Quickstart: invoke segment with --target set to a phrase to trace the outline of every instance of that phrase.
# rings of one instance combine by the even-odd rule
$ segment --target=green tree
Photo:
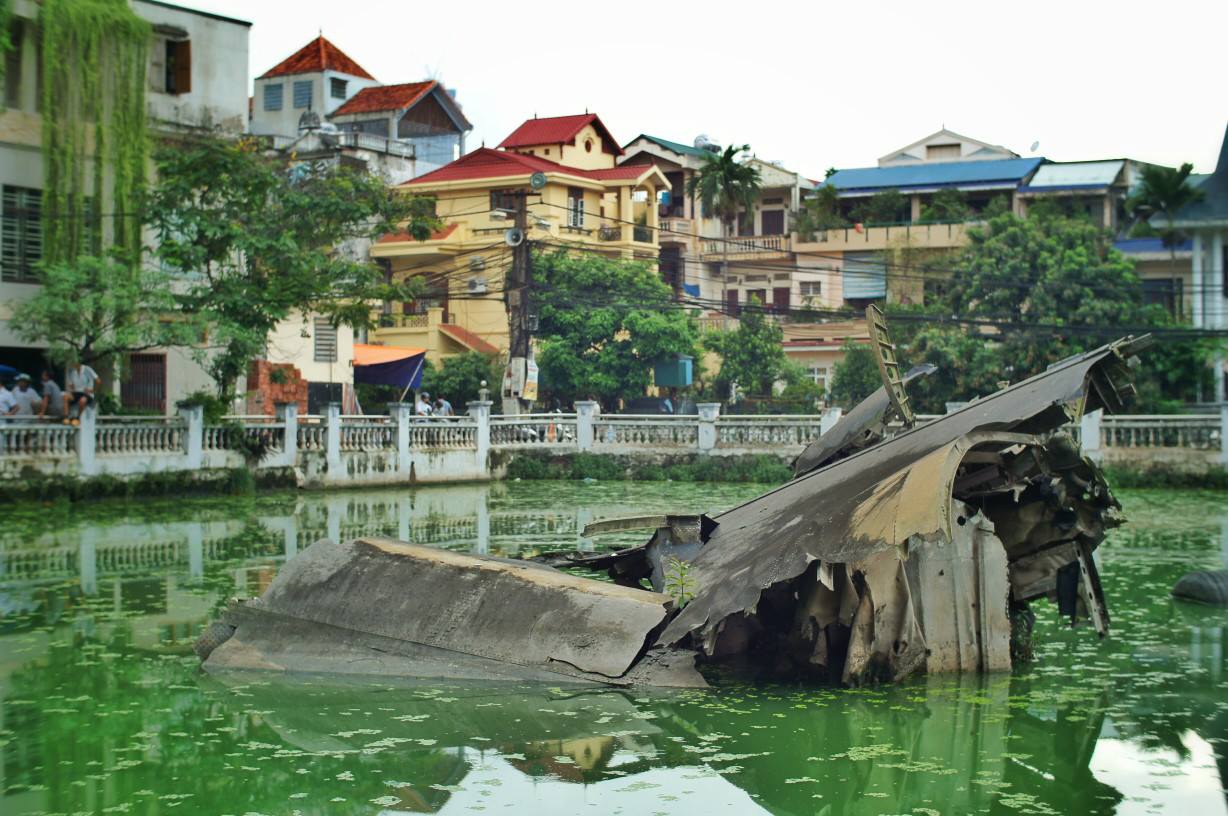
[[[1205,194],[1188,181],[1194,167],[1189,163],[1183,163],[1178,169],[1148,164],[1142,168],[1138,186],[1127,202],[1127,206],[1133,215],[1142,218],[1162,216],[1163,226],[1158,227],[1163,245],[1170,249],[1170,265],[1173,275],[1176,276],[1176,247],[1185,236],[1172,226],[1177,213],[1185,206],[1201,201]]]
[[[484,380],[491,393],[499,393],[502,373],[494,356],[470,351],[460,355],[444,358],[439,367],[431,366],[423,372],[422,387],[434,397],[445,397],[458,413],[464,413],[466,402],[478,400],[481,384]]]
[[[813,240],[815,232],[846,227],[850,224],[840,211],[838,189],[829,182],[818,188],[813,195],[805,200],[800,211],[795,214],[795,228],[800,238],[806,241]]]
[[[882,386],[882,379],[871,347],[847,340],[843,348],[844,356],[835,366],[829,392],[832,402],[846,409],[850,409]]]
[[[350,241],[372,240],[398,227],[420,241],[437,226],[429,201],[402,196],[374,175],[336,166],[290,162],[262,155],[255,142],[204,139],[164,146],[155,153],[158,180],[145,210],[158,242],[157,258],[181,280],[180,307],[209,325],[211,348],[202,356],[221,396],[229,396],[251,361],[261,355],[272,328],[293,315],[319,314],[337,325],[372,326],[374,302],[413,299],[412,285],[388,282],[377,266],[351,249]]]
[[[698,195],[704,212],[715,216],[721,221],[723,236],[726,240],[722,242],[722,289],[726,287],[729,279],[728,258],[729,239],[736,233],[736,222],[740,208],[750,213],[761,188],[761,179],[758,169],[747,163],[740,162],[737,156],[750,150],[750,145],[744,144],[739,147],[731,145],[718,153],[704,152],[700,169],[688,182],[687,191],[690,196]]]
[[[934,316],[957,316],[978,326],[897,321],[893,324],[905,364],[926,361],[938,365],[938,372],[917,383],[918,411],[942,411],[945,401],[964,401],[993,391],[1000,380],[1015,382],[1038,373],[1057,360],[1102,345],[1112,334],[1176,326],[1174,318],[1161,307],[1143,303],[1141,283],[1130,260],[1112,247],[1112,235],[1086,220],[1039,209],[1023,219],[1006,212],[989,220],[983,228],[969,231],[970,243],[958,256],[945,301],[928,307]],[[1182,401],[1194,399],[1204,379],[1203,367],[1209,347],[1203,342],[1165,340],[1144,355],[1135,379],[1140,392],[1139,410],[1167,410]]]
[[[650,384],[653,364],[680,354],[696,356],[697,332],[694,319],[672,302],[672,291],[650,264],[611,259],[588,253],[571,254],[561,250],[550,253],[534,253],[534,301],[539,317],[537,360],[543,389],[566,401],[593,396],[609,406],[619,399],[642,396]]]
[[[50,263],[39,272],[40,287],[30,299],[17,301],[11,322],[20,337],[30,343],[47,343],[49,356],[58,364],[67,365],[79,361],[100,369],[110,368],[126,354],[154,348],[190,344],[201,338],[196,323],[179,315],[170,280],[162,270],[135,264],[121,257],[78,256],[75,260]]]
[[[901,223],[910,220],[910,200],[897,190],[892,189],[878,192],[866,198],[860,199],[851,209],[851,220],[868,225]]]
[[[971,214],[971,209],[963,192],[955,188],[945,188],[934,193],[929,202],[922,208],[920,221],[948,223],[966,221]]]
[[[783,331],[778,323],[769,319],[758,309],[749,309],[741,313],[737,330],[711,333],[704,338],[704,346],[721,357],[721,366],[714,379],[719,394],[728,395],[730,382],[736,382],[741,390],[752,396],[772,396],[773,383],[784,378],[787,360],[783,350]],[[755,298],[750,304],[761,306]]]

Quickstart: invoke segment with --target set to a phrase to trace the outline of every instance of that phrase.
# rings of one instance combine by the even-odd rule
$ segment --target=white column
[[[410,454],[411,450],[410,427],[410,418],[411,404],[402,402],[388,403],[388,411],[397,427],[397,463],[398,473],[406,476],[410,473],[412,462]]]
[[[594,418],[597,402],[588,400],[581,400],[574,403],[577,416],[577,446],[580,451],[586,451],[592,449],[594,438]]]
[[[468,414],[476,422],[476,465],[489,476],[490,424],[490,413],[491,401],[479,400],[467,403]]]
[[[77,431],[77,450],[80,473],[84,475],[92,475],[97,472],[97,464],[95,455],[96,445],[96,430],[97,410],[95,406],[89,405],[80,413]]]
[[[279,422],[284,423],[283,449],[282,466],[287,467],[293,467],[297,466],[298,403],[275,403],[275,413]]]
[[[1085,454],[1097,462],[1101,457],[1101,422],[1103,411],[1098,410],[1084,413],[1080,422],[1081,450]]]
[[[717,439],[716,421],[719,415],[720,403],[698,403],[697,407],[698,415],[698,430],[697,435],[698,449],[701,454],[709,453],[716,447]]]
[[[1205,309],[1204,305],[1206,301],[1203,270],[1203,241],[1200,233],[1194,232],[1192,238],[1192,256],[1191,254],[1193,324],[1195,328],[1205,328]]]
[[[1219,459],[1220,463],[1224,464],[1228,464],[1228,402],[1220,402],[1221,434],[1221,449]],[[1217,360],[1217,364],[1221,361]]]
[[[189,522],[187,529],[187,546],[189,558],[189,576],[194,584],[203,578],[204,572],[203,543],[203,528],[199,522]]]
[[[1225,320],[1225,298],[1228,298],[1228,291],[1224,287],[1224,232],[1217,230],[1211,234],[1209,262],[1203,276],[1206,283],[1204,290],[1209,297],[1209,318],[1211,327],[1219,329],[1228,325],[1228,320]]]
[[[186,426],[183,442],[185,454],[184,470],[195,470],[203,467],[203,406],[198,405],[180,407],[179,412]]]
[[[326,438],[326,465],[331,478],[339,478],[341,474],[341,459],[340,446],[341,424],[341,403],[329,403],[326,407],[326,419],[327,423]]]

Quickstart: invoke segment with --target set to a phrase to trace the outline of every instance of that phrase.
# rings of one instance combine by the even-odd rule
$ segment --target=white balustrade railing
[[[594,445],[649,448],[659,447],[670,448],[686,447],[693,448],[698,445],[698,417],[691,415],[605,415],[594,419]]]
[[[363,451],[396,450],[398,446],[398,426],[390,416],[342,416],[340,424],[340,451]]]
[[[240,449],[240,439],[245,437],[253,444],[262,444],[270,451],[284,450],[285,423],[274,421],[270,421],[253,424],[242,424],[238,423],[203,427],[202,446],[203,451],[231,451]]]
[[[185,449],[186,424],[180,417],[109,417],[99,419],[95,428],[95,452],[99,455],[124,455],[181,452]]]
[[[308,421],[303,421],[308,418],[300,417],[297,432],[297,446],[299,450],[310,451],[322,451],[326,449],[327,443],[327,425],[318,417],[313,417]]]
[[[77,428],[61,424],[42,423],[13,418],[0,421],[0,457],[39,457],[52,458],[72,456],[76,454],[76,440]]]
[[[1221,417],[1213,415],[1107,415],[1100,419],[1101,442],[1102,448],[1183,448],[1200,450],[1219,449],[1221,442]]]
[[[490,445],[497,447],[551,447],[563,445],[575,446],[577,439],[577,414],[557,414],[545,413],[492,418],[490,427]]]
[[[800,415],[790,416],[778,415],[774,416],[723,416],[718,418],[716,425],[718,447],[751,449],[760,447],[767,448],[804,446],[818,439],[821,433],[821,417],[817,415]]]
[[[468,416],[456,416],[454,417],[416,417],[411,420],[409,428],[411,449],[424,450],[444,450],[477,449],[477,423]]]

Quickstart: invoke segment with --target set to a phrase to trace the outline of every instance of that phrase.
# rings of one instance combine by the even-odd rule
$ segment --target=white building
[[[11,306],[37,292],[35,270],[42,257],[41,197],[44,188],[41,126],[38,105],[40,82],[38,4],[32,0],[12,0],[11,34],[14,48],[5,55],[4,104],[0,117],[0,361],[34,373],[44,365],[43,348],[20,340],[10,323]],[[153,25],[153,39],[149,51],[147,112],[155,134],[174,134],[206,129],[242,133],[246,124],[249,23],[156,0],[130,0],[134,11]],[[173,399],[210,383],[185,349],[133,355],[121,396],[130,406],[174,411]]]

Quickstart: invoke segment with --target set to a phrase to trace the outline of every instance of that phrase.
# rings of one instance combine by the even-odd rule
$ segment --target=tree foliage
[[[443,397],[449,401],[457,412],[463,413],[468,402],[478,400],[483,380],[492,394],[499,393],[502,373],[494,356],[471,351],[460,355],[444,358],[438,367],[429,364],[423,374],[422,387],[433,397]]]
[[[945,188],[934,193],[929,202],[921,209],[921,222],[953,223],[966,221],[971,216],[971,209],[963,192],[955,188]]]
[[[782,346],[783,332],[779,324],[768,319],[758,308],[742,312],[737,330],[717,332],[707,335],[704,340],[705,347],[721,357],[721,366],[714,379],[718,393],[728,395],[730,383],[736,382],[740,390],[751,396],[771,396],[774,382],[785,379],[787,361]],[[752,299],[752,305],[763,305]]]
[[[145,97],[148,49],[153,27],[131,9],[127,0],[43,0],[40,11],[42,78],[41,88],[42,152],[44,175],[42,215],[44,260],[50,263],[72,259],[83,253],[100,254],[107,243],[125,251],[128,262],[137,263],[142,239],[138,202],[145,187],[148,146]]]
[[[858,200],[850,212],[852,221],[869,225],[902,223],[909,220],[910,212],[910,202],[908,197],[894,189],[878,191],[871,196]]]
[[[727,236],[732,233],[739,209],[752,210],[761,186],[759,170],[752,165],[738,161],[739,155],[750,150],[750,145],[730,146],[718,153],[703,153],[701,167],[688,183],[688,195],[698,195],[705,213],[715,215],[725,227]]]
[[[606,405],[645,394],[654,364],[680,354],[696,356],[697,332],[693,317],[675,308],[670,287],[661,280],[652,265],[560,250],[550,253],[535,253],[533,301],[539,316],[539,350],[537,356],[543,390],[566,402],[595,396]]]
[[[196,324],[178,317],[170,280],[160,269],[137,266],[113,257],[80,256],[74,260],[47,264],[40,273],[41,286],[31,299],[17,302],[11,322],[18,334],[27,342],[47,342],[49,356],[60,366],[79,361],[100,369],[123,355],[156,347],[189,344],[200,337]]]
[[[846,340],[843,350],[844,356],[835,366],[829,393],[832,402],[846,409],[850,409],[882,386],[880,371],[872,350],[869,346]]]
[[[162,147],[155,155],[158,180],[149,197],[149,223],[157,237],[159,261],[178,276],[180,309],[209,325],[211,347],[203,359],[221,395],[228,395],[253,358],[262,355],[268,336],[277,324],[297,313],[321,315],[336,325],[371,327],[374,301],[413,299],[412,284],[394,284],[355,247],[397,228],[423,241],[437,225],[426,201],[402,196],[376,176],[333,165],[286,162],[261,155],[254,141],[229,142],[210,138]]]
[[[803,202],[801,210],[795,214],[795,228],[802,240],[809,241],[814,239],[814,234],[825,230],[843,228],[849,226],[849,222],[843,215],[839,206],[838,189],[829,182],[819,187],[814,194]]]
[[[1143,165],[1137,187],[1127,202],[1127,207],[1136,218],[1148,219],[1154,216],[1161,216],[1164,224],[1155,226],[1144,220],[1150,229],[1158,229],[1163,245],[1170,249],[1170,263],[1175,272],[1176,260],[1176,247],[1184,237],[1183,233],[1172,226],[1177,213],[1184,207],[1202,200],[1205,194],[1188,181],[1194,167],[1189,163],[1184,163],[1177,169],[1154,165]]]

